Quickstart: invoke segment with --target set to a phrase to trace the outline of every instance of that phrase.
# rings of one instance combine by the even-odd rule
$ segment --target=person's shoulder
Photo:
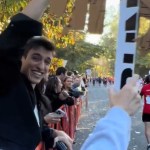
[[[150,89],[150,84],[146,84],[142,87],[145,89]]]
[[[141,91],[144,95],[145,92],[145,94],[150,91],[150,84],[147,84],[143,85],[143,86],[141,90]]]

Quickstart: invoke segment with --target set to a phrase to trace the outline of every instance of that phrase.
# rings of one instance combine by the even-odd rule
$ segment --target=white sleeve
[[[131,119],[127,113],[122,109],[118,107],[112,107],[108,112],[105,117],[98,121],[98,122],[93,132],[89,136],[83,145],[81,149],[82,150],[127,150],[129,143],[130,137],[131,123]]]
[[[81,81],[81,86],[84,87],[85,87],[85,85],[83,79]]]

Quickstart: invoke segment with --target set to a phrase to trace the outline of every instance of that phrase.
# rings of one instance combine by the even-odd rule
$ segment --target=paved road
[[[82,144],[88,136],[92,131],[97,121],[104,116],[108,109],[109,108],[108,103],[108,92],[107,94],[108,87],[107,87],[96,85],[94,88],[91,84],[88,89],[89,93],[88,91],[89,106],[87,111],[85,108],[86,107],[83,107],[82,114],[78,126],[76,134],[76,143],[74,146],[74,150],[80,150]],[[146,150],[146,140],[144,134],[144,129],[143,124],[141,120],[141,108],[133,118],[132,116],[132,122],[133,122],[131,134],[131,139],[128,150]]]

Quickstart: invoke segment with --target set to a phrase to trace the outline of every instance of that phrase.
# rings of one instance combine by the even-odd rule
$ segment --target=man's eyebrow
[[[38,53],[33,53],[32,56],[42,56]],[[51,60],[51,57],[47,57],[46,59]]]
[[[39,56],[41,55],[37,53],[33,53],[32,56]]]

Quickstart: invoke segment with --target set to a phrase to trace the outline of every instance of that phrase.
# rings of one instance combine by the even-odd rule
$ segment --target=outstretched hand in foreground
[[[140,106],[140,100],[141,98],[139,94],[137,84],[136,85],[138,78],[138,76],[136,75],[132,77],[127,80],[128,81],[124,86],[119,92],[117,92],[113,89],[111,88],[109,91],[109,95],[110,103],[111,107],[115,106],[120,107],[126,111],[129,115],[134,115],[136,111],[137,111]]]

